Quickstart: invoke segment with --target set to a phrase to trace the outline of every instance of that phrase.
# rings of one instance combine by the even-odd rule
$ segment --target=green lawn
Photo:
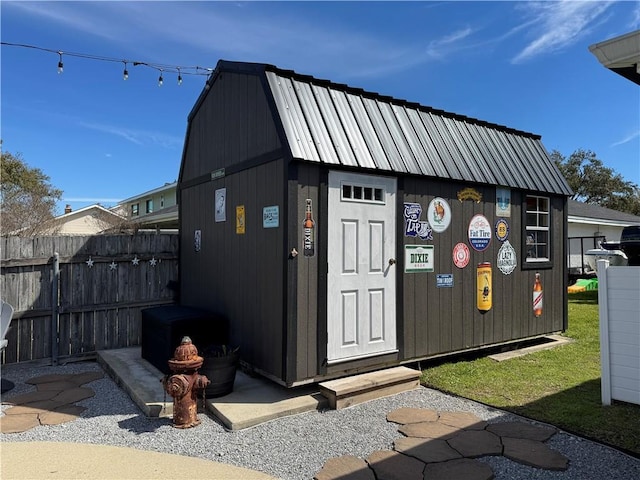
[[[564,335],[575,340],[573,343],[501,362],[497,362],[486,357],[430,366],[422,371],[422,382],[426,386],[474,400],[527,417],[555,425],[560,428],[625,450],[636,456],[640,456],[640,406],[618,402],[610,406],[603,406],[601,402],[599,337],[597,291],[569,294],[569,328]]]

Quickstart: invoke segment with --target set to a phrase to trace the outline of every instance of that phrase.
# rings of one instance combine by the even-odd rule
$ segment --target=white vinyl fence
[[[612,399],[640,405],[640,267],[631,266],[613,267],[605,260],[599,260],[597,265],[598,281],[598,292],[602,378],[601,383],[602,403],[610,406]]]

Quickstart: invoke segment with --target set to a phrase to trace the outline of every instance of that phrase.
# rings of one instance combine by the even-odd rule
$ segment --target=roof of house
[[[263,76],[270,91],[293,159],[377,170],[429,176],[466,182],[472,182],[566,195],[573,193],[566,181],[550,158],[538,135],[390,97],[264,64],[230,62],[221,60],[190,115],[191,119],[210,86],[223,71]]]
[[[603,66],[637,84],[640,85],[640,29],[590,46],[588,47],[591,52]]]
[[[159,187],[153,189],[133,196],[128,198],[121,201],[120,204],[126,204],[136,200],[141,199],[152,196],[158,193],[177,188],[177,181],[172,182],[166,182],[163,186]]]
[[[624,226],[633,225],[640,225],[640,216],[633,215],[628,213],[621,212],[600,206],[576,201],[569,198],[568,205],[568,221],[580,222],[596,220],[601,224],[607,224]]]

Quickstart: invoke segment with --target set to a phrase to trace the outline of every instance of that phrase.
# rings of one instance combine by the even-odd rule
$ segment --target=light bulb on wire
[[[158,85],[160,88],[163,84],[163,80],[162,69],[160,69],[160,75],[158,79]]]
[[[181,69],[177,68],[178,74],[177,81],[178,85],[181,85],[183,80],[181,75],[180,70]]]
[[[123,78],[125,81],[129,78],[129,74],[127,68],[127,62],[124,62],[124,65]]]
[[[62,56],[62,52],[60,51],[58,51],[59,56],[59,60],[58,64],[57,73],[59,74],[63,73],[63,67]]]

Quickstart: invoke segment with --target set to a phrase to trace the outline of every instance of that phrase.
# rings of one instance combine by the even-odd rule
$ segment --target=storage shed
[[[536,135],[262,64],[220,61],[189,115],[178,185],[180,217],[180,302],[184,305],[209,309],[229,318],[231,343],[240,346],[243,362],[281,384],[291,386],[544,335],[564,330],[567,324],[566,279],[567,198],[572,192]]]

